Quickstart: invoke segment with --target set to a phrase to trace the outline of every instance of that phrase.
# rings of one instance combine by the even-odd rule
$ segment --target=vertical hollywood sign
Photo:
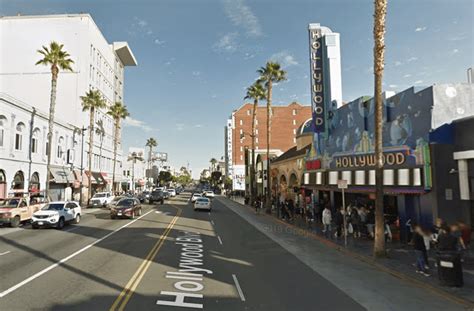
[[[325,119],[323,85],[323,67],[322,50],[321,29],[309,29],[310,43],[310,55],[311,77],[311,94],[312,116],[315,132],[320,133],[325,131]]]

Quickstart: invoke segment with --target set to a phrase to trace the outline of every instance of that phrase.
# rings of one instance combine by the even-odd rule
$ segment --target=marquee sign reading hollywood
[[[325,132],[325,114],[324,97],[323,74],[322,40],[320,27],[314,28],[311,23],[309,26],[310,60],[311,72],[310,71],[311,81],[311,94],[312,116],[313,125],[316,133],[320,133]]]

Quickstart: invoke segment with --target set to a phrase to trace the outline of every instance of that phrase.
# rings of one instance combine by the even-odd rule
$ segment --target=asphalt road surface
[[[366,310],[364,306],[302,261],[297,257],[233,211],[222,200],[214,199],[212,212],[194,211],[189,200],[189,194],[183,194],[162,205],[144,205],[142,216],[134,220],[111,220],[107,211],[101,210],[84,215],[80,224],[67,226],[61,231],[53,229],[32,230],[29,226],[13,230],[0,227],[0,310],[194,310]]]

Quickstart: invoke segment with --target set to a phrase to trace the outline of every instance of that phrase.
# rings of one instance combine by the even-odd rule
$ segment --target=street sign
[[[348,188],[348,184],[347,180],[345,180],[341,179],[337,181],[338,188],[341,189],[346,189]]]

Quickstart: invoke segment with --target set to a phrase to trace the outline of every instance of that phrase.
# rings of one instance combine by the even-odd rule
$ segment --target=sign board
[[[337,182],[338,188],[341,189],[346,189],[348,188],[348,184],[347,180],[339,179]]]
[[[310,24],[309,27],[310,60],[311,94],[312,120],[315,132],[320,133],[325,132],[325,107],[324,98],[323,75],[323,55],[322,36],[321,29],[318,24]]]

